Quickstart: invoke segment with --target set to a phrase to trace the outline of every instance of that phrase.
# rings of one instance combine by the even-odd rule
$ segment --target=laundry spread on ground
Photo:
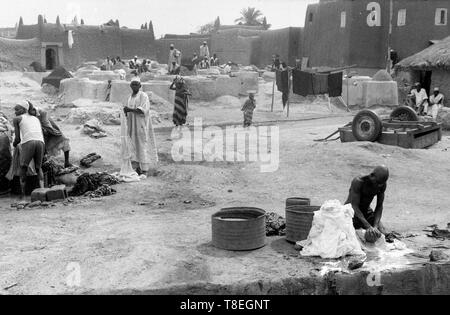
[[[104,194],[109,195],[115,192],[114,190],[106,187],[118,184],[120,181],[116,177],[106,173],[96,173],[92,174],[84,173],[78,177],[76,183],[72,189],[69,193],[70,196],[82,196],[87,194],[89,195],[93,195],[97,197]]]

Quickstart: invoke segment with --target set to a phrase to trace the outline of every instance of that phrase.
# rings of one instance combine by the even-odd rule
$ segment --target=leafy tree
[[[202,26],[198,29],[198,33],[204,35],[208,35],[212,33],[215,29],[215,24],[213,21]]]
[[[262,12],[253,7],[249,7],[241,10],[241,17],[240,17],[234,21],[237,23],[240,25],[257,26],[262,25],[261,16],[262,16]]]

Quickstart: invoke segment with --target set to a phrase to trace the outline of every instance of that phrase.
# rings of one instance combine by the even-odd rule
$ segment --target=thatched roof
[[[450,36],[441,41],[429,47],[422,51],[403,60],[396,65],[397,70],[398,69],[430,70],[438,68],[450,70]]]

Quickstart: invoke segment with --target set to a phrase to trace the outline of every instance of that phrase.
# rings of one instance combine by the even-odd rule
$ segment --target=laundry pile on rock
[[[85,173],[78,177],[76,183],[69,193],[70,196],[83,196],[96,197],[107,196],[117,193],[114,189],[109,186],[118,185],[120,181],[115,176],[105,173],[95,173],[91,174]]]
[[[286,219],[276,213],[272,212],[266,214],[266,236],[283,236],[287,233],[285,233],[286,225]]]

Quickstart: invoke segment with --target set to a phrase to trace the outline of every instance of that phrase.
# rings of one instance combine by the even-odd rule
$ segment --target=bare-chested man
[[[385,166],[377,166],[370,175],[356,177],[352,182],[348,198],[345,204],[351,204],[355,212],[353,222],[355,229],[366,229],[366,241],[374,243],[380,238],[382,234],[386,234],[386,232],[380,221],[382,216],[385,193],[389,176],[389,169]],[[374,212],[370,207],[372,202],[375,197],[377,197],[377,204]]]

